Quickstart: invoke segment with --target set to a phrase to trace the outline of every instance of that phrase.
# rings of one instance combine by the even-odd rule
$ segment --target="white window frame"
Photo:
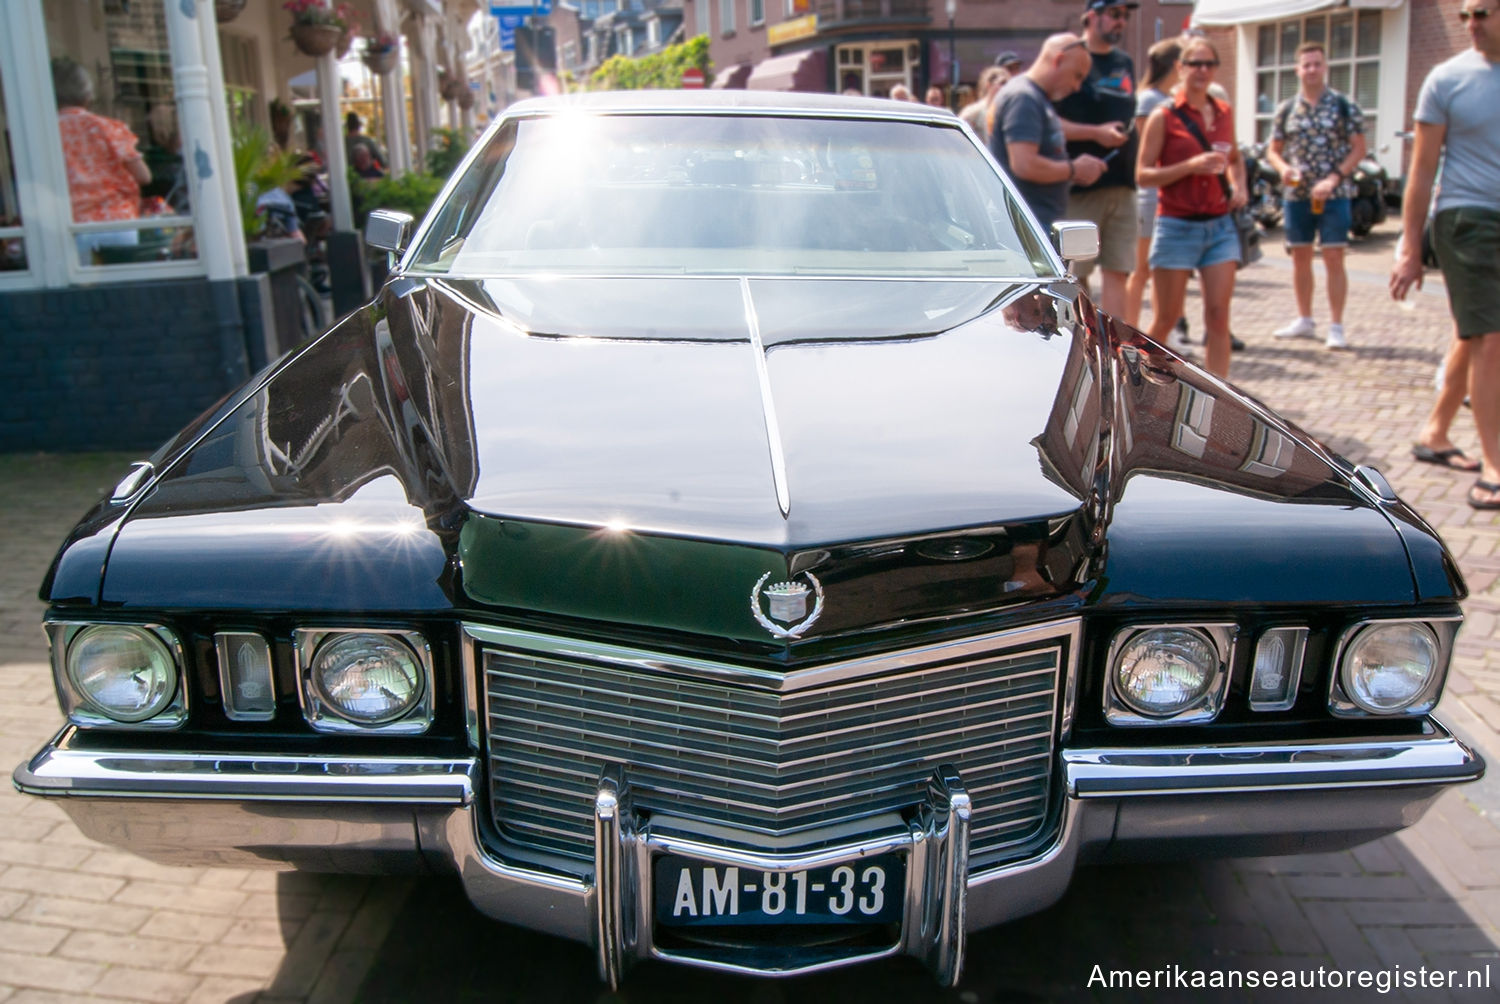
[[[732,35],[736,29],[736,0],[720,0],[720,35]]]
[[[161,262],[96,266],[79,263],[73,234],[89,230],[152,229],[195,224],[195,216],[165,216],[143,221],[117,221],[111,224],[74,224],[66,179],[66,168],[51,87],[50,57],[41,0],[5,0],[4,22],[8,32],[0,33],[0,71],[4,74],[6,113],[10,127],[22,218],[21,232],[28,265],[27,269],[0,273],[0,289],[59,288],[207,276],[204,256]],[[215,137],[203,137],[204,148],[215,148]],[[193,138],[184,136],[185,150]],[[238,202],[230,203],[237,215]]]
[[[711,0],[694,0],[695,34],[712,35],[711,12],[713,5]],[[793,0],[788,0],[789,4]]]
[[[749,0],[748,13],[748,22],[753,27],[765,24],[765,0]]]
[[[861,75],[863,92],[868,95],[873,93],[874,84],[888,84],[887,91],[896,84],[902,84],[909,89],[914,88],[915,73],[920,53],[920,45],[914,39],[894,39],[871,42],[836,45],[835,52],[835,87],[841,91],[844,73],[857,70]],[[886,70],[874,71],[870,68],[872,50],[903,49],[903,69],[899,72]],[[856,51],[860,54],[857,62],[851,58]],[[850,56],[849,61],[844,58],[846,54]]]
[[[1270,61],[1261,64],[1261,35],[1269,32],[1273,46],[1279,47],[1283,28],[1292,24],[1298,25],[1299,43],[1307,40],[1309,23],[1321,24],[1323,34],[1321,39],[1329,69],[1329,86],[1333,87],[1332,75],[1335,69],[1348,67],[1348,86],[1338,89],[1353,101],[1357,100],[1356,83],[1359,66],[1374,67],[1377,75],[1377,98],[1374,106],[1360,105],[1361,110],[1377,129],[1379,121],[1379,79],[1386,42],[1381,11],[1370,9],[1334,8],[1307,15],[1254,25],[1251,29],[1253,61],[1249,104],[1255,111],[1255,140],[1268,139],[1274,126],[1275,111],[1285,99],[1297,93],[1295,45],[1291,52],[1276,53]],[[1350,56],[1334,57],[1331,44],[1332,19],[1351,17],[1353,39]],[[1376,22],[1378,47],[1374,53],[1361,53],[1358,46],[1360,21]],[[1271,73],[1273,81],[1278,81],[1271,111],[1263,112],[1258,105],[1259,77]],[[1289,83],[1290,93],[1282,93],[1282,88]],[[1367,138],[1373,130],[1367,128]]]
[[[659,47],[661,38],[660,31],[661,26],[659,18],[652,17],[646,21],[647,37],[647,48],[653,50]]]

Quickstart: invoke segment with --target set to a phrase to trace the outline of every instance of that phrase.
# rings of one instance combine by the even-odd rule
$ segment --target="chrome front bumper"
[[[1060,753],[1065,789],[1056,841],[1032,858],[970,874],[967,863],[969,800],[956,771],[938,770],[922,803],[809,854],[750,851],[703,823],[650,818],[633,810],[627,766],[607,771],[596,790],[594,879],[580,879],[501,859],[480,843],[474,791],[480,764],[472,759],[232,756],[82,750],[68,728],[14,774],[15,787],[27,794],[56,797],[85,835],[169,864],[262,865],[352,872],[458,871],[474,905],[489,916],[594,945],[602,979],[616,984],[633,960],[655,958],[743,973],[788,975],[902,953],[923,959],[945,985],[956,982],[962,969],[965,934],[1044,909],[1063,895],[1078,861],[1146,853],[1217,855],[1281,853],[1352,845],[1413,824],[1446,785],[1480,778],[1484,761],[1430,719],[1424,736],[1412,739],[1165,749],[1077,749]],[[890,853],[905,855],[904,922],[886,945],[800,951],[748,950],[657,943],[651,882],[655,858],[666,853],[721,865],[787,873]]]

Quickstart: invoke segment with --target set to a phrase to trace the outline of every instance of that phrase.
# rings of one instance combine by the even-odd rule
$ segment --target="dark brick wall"
[[[263,339],[260,287],[264,277],[252,276],[218,288],[201,278],[62,289],[0,292],[0,451],[151,450],[249,375],[250,347]]]

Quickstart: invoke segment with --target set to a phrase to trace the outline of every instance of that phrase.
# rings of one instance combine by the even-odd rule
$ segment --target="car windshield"
[[[742,115],[596,114],[570,113],[511,121],[491,136],[434,217],[408,266],[413,272],[473,277],[510,273],[829,275],[1052,278],[1057,275],[1052,257],[980,149],[955,125],[869,119]]]

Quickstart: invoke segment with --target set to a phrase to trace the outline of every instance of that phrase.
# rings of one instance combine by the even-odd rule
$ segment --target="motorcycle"
[[[1359,162],[1352,176],[1356,191],[1350,202],[1351,217],[1350,234],[1355,237],[1365,237],[1376,224],[1383,222],[1387,217],[1387,199],[1391,184],[1385,169],[1373,156],[1368,155]]]
[[[1264,143],[1250,144],[1241,144],[1240,152],[1244,163],[1249,191],[1248,205],[1252,218],[1267,230],[1280,226],[1282,221],[1281,183],[1279,177],[1266,159]]]

